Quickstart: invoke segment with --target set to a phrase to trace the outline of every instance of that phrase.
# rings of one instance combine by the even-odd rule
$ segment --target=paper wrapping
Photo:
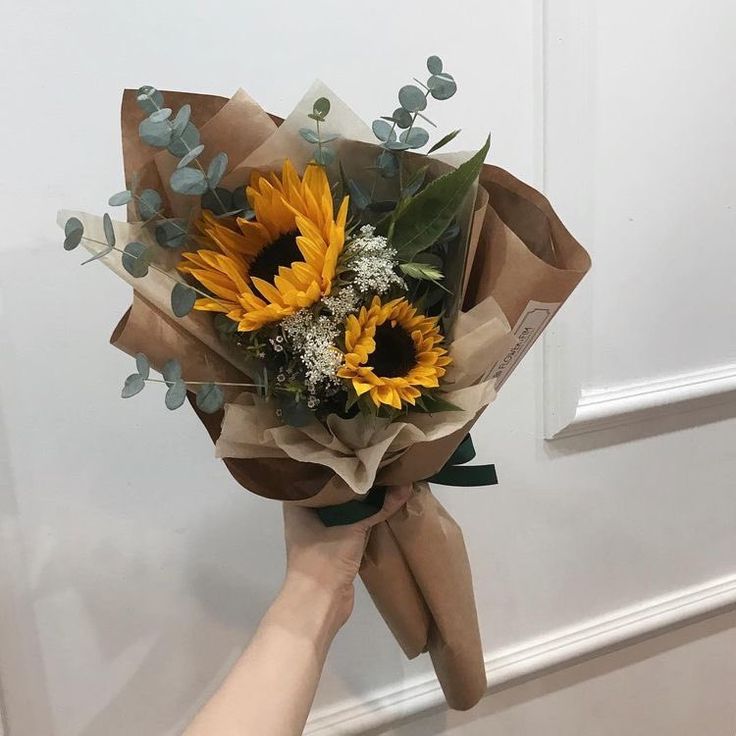
[[[495,394],[487,376],[491,366],[515,344],[510,329],[530,300],[564,302],[591,264],[585,251],[566,230],[544,197],[500,168],[484,166],[469,229],[468,259],[462,277],[464,307],[455,324],[454,363],[447,376],[447,389],[469,399],[463,411],[418,418],[401,427],[375,426],[368,437],[348,420],[331,421],[328,428],[313,427],[300,434],[279,425],[253,395],[243,394],[230,400],[224,412],[206,416],[193,405],[233,477],[244,488],[265,497],[308,506],[333,505],[361,497],[371,485],[414,483],[414,493],[404,508],[371,531],[360,575],[382,616],[408,658],[428,651],[451,708],[466,709],[476,704],[486,689],[486,678],[469,562],[460,528],[422,481],[441,469]],[[289,117],[278,135],[280,119],[267,114],[241,90],[230,100],[211,96],[164,92],[169,105],[188,103],[210,155],[225,149],[231,162],[223,184],[231,187],[245,182],[253,165],[270,167],[287,155],[300,162],[307,154]],[[205,372],[219,380],[248,381],[236,357],[212,341],[201,323],[174,319],[160,289],[145,286],[147,278],[134,283],[134,303],[112,335],[112,344],[130,354],[145,352],[157,369],[169,357],[179,358],[190,381]],[[135,93],[128,89],[123,96],[122,121],[126,183],[154,187],[163,194],[168,213],[186,218],[195,215],[191,198],[185,201],[168,188],[168,175],[175,161],[167,152],[157,152],[139,141],[136,128],[143,115],[135,105]],[[327,120],[357,140],[369,139],[355,115],[330,92],[333,110]],[[313,87],[299,106],[309,105],[322,87]],[[112,254],[102,260],[119,273]],[[481,365],[480,375],[468,368]]]

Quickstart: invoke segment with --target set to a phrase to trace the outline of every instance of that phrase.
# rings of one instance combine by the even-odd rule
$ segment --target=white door
[[[478,708],[464,715],[428,710],[442,701],[427,658],[406,662],[362,590],[353,617],[333,646],[307,733],[463,734],[733,736],[736,728],[736,333],[732,319],[736,274],[736,6],[731,0],[634,2],[630,0],[492,0],[447,4],[436,0],[389,5],[319,1],[281,6],[235,2],[31,2],[6,7],[0,71],[3,175],[0,180],[4,235],[0,242],[0,692],[5,736],[172,736],[181,730],[242,648],[279,584],[283,564],[279,506],[242,492],[216,459],[194,415],[167,413],[154,391],[122,403],[117,394],[130,362],[105,342],[129,300],[128,288],[95,263],[80,270],[77,255],[64,253],[53,216],[60,206],[102,212],[108,195],[122,187],[117,110],[121,88],[142,85],[230,94],[241,85],[273,112],[284,114],[318,76],[367,119],[392,107],[395,90],[422,70],[425,56],[438,52],[459,81],[459,94],[433,115],[443,129],[463,128],[459,145],[469,149],[492,130],[492,160],[547,192],[561,216],[593,256],[593,270],[479,424],[475,437],[482,459],[496,462],[502,485],[486,490],[437,489],[465,531],[474,572],[491,691]]]

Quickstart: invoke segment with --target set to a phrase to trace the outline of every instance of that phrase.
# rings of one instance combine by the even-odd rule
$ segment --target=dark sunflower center
[[[407,333],[405,329],[399,325],[393,326],[388,322],[376,327],[375,340],[376,346],[375,350],[369,357],[368,362],[377,376],[389,378],[404,376],[416,365],[416,349],[411,335]]]
[[[302,261],[303,258],[296,243],[297,232],[291,232],[281,236],[261,250],[250,265],[249,271],[250,277],[258,277],[272,284],[280,266],[288,267],[295,261]]]

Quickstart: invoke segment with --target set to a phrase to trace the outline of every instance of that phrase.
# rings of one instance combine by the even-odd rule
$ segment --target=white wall
[[[715,0],[705,9],[685,0],[642,4],[576,0],[442,3],[412,2],[384,8],[315,0],[278,8],[256,3],[47,3],[36,0],[8,11],[0,74],[5,170],[0,185],[6,237],[0,242],[0,678],[10,736],[148,736],[177,733],[247,640],[278,584],[283,564],[278,506],[242,492],[216,460],[198,422],[188,412],[168,413],[155,389],[124,403],[117,394],[131,361],[106,345],[107,336],[129,301],[128,289],[95,263],[80,270],[76,254],[63,253],[53,215],[63,205],[98,212],[121,183],[118,119],[120,89],[141,84],[228,94],[242,85],[270,111],[285,114],[315,76],[320,76],[366,118],[392,109],[395,91],[436,52],[459,81],[459,94],[432,111],[441,128],[464,127],[459,146],[473,147],[490,127],[494,137],[493,161],[548,189],[561,214],[594,254],[590,281],[572,298],[545,345],[535,348],[476,430],[482,458],[497,462],[503,485],[493,489],[437,491],[465,530],[473,566],[489,674],[495,684],[579,657],[736,602],[736,531],[733,393],[717,382],[719,406],[685,404],[689,413],[653,413],[639,423],[545,443],[545,426],[564,427],[595,390],[638,384],[651,405],[653,380],[736,363],[734,334],[724,316],[732,306],[733,146],[732,52],[736,21],[730,2]],[[495,732],[535,736],[551,714],[568,713],[556,733],[616,733],[616,713],[639,713],[630,693],[642,686],[645,698],[680,701],[679,667],[698,673],[686,683],[717,709],[728,709],[736,675],[722,658],[733,645],[732,618],[724,617],[714,631],[692,628],[606,663],[493,696],[471,714],[410,723],[404,732],[468,734]],[[356,612],[334,645],[318,696],[311,733],[358,732],[439,702],[427,661],[406,662],[362,591]],[[576,697],[598,697],[600,707],[574,717]],[[607,393],[602,414],[622,409]],[[521,714],[504,721],[509,698]],[[722,720],[706,733],[727,736]],[[696,733],[702,710],[688,714]]]

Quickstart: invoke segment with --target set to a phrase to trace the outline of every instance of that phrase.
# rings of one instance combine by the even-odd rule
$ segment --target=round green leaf
[[[125,380],[123,388],[121,392],[121,397],[125,399],[133,396],[142,391],[145,386],[145,382],[142,376],[137,373],[129,375]]]
[[[156,89],[149,85],[139,87],[136,100],[139,106],[147,113],[152,113],[159,109],[163,104],[164,100],[163,95]]]
[[[226,153],[220,152],[213,157],[208,167],[207,174],[208,184],[211,189],[218,185],[225,173],[228,163],[228,157]]]
[[[65,233],[64,248],[65,250],[70,251],[76,248],[81,241],[84,231],[83,223],[77,217],[71,217],[66,222],[64,228]]]
[[[314,102],[313,107],[313,115],[322,119],[326,117],[330,110],[331,106],[329,99],[324,97],[320,97]]]
[[[373,133],[380,141],[384,142],[396,140],[396,133],[393,125],[390,125],[387,121],[380,119],[373,121],[372,126]]]
[[[304,127],[299,130],[301,137],[308,142],[312,144],[317,144],[320,140],[315,131],[309,128]]]
[[[174,285],[171,294],[171,304],[172,312],[178,317],[183,317],[190,313],[194,306],[197,296],[196,292],[192,288],[181,282]]]
[[[155,189],[144,189],[138,197],[138,212],[142,220],[146,220],[150,219],[160,212],[162,207],[162,200],[160,195]]]
[[[314,155],[314,161],[320,165],[327,166],[332,163],[335,159],[335,154],[333,150],[323,145],[320,149],[315,150]]]
[[[103,214],[103,225],[104,235],[107,242],[110,247],[114,247],[116,243],[116,239],[113,225],[110,217],[108,213]]]
[[[407,150],[411,147],[409,144],[403,141],[390,141],[385,144],[385,148],[392,150]]]
[[[429,139],[429,132],[420,127],[415,127],[403,132],[400,137],[400,141],[407,143],[412,148],[419,148],[425,145]]]
[[[167,361],[164,365],[161,372],[164,379],[168,382],[173,382],[181,378],[182,370],[180,362],[177,359],[173,358]]]
[[[174,155],[180,158],[184,156],[192,149],[200,144],[200,134],[194,123],[188,122],[182,133],[175,135],[172,134],[168,147],[168,151]]]
[[[427,84],[430,90],[430,94],[436,99],[441,100],[447,99],[453,96],[457,90],[457,86],[453,77],[446,73],[441,73],[430,77]]]
[[[139,124],[139,136],[147,144],[157,147],[166,147],[170,144],[172,136],[170,124],[166,121],[153,121],[150,116]]]
[[[175,192],[186,195],[201,195],[208,190],[207,180],[203,172],[198,169],[188,167],[174,170],[170,178],[170,183],[171,187]]]
[[[150,372],[150,364],[148,359],[146,355],[138,352],[135,357],[137,370],[143,379],[149,378]]]
[[[189,123],[191,115],[191,107],[189,104],[185,104],[178,111],[172,123],[172,135],[179,138]]]
[[[214,190],[210,189],[202,196],[201,203],[202,208],[212,211],[216,215],[224,215],[229,212],[236,211],[243,209],[234,203],[232,193],[226,189],[218,187]]]
[[[172,113],[172,110],[169,108],[163,108],[156,111],[149,116],[149,120],[157,123],[162,122],[168,120]]]
[[[185,221],[181,219],[170,219],[162,222],[156,226],[155,235],[158,244],[163,247],[172,248],[178,248],[184,245],[188,235]]]
[[[132,194],[129,190],[125,190],[117,193],[113,195],[109,198],[108,203],[111,206],[120,206],[128,204],[132,199]]]
[[[426,97],[423,91],[415,85],[406,85],[400,89],[398,95],[401,106],[409,112],[417,112],[425,109],[427,105]]]
[[[147,247],[142,243],[135,241],[126,245],[124,249],[124,253],[121,257],[122,264],[126,271],[135,278],[140,278],[147,275],[150,261],[150,255]]]
[[[205,148],[203,144],[200,144],[187,153],[179,162],[177,165],[177,168],[182,168],[188,165],[193,161],[203,152]]]
[[[412,115],[406,110],[402,107],[395,109],[392,118],[396,123],[399,128],[405,129],[411,126],[412,122]]]
[[[376,160],[376,164],[380,171],[381,175],[385,178],[393,178],[398,173],[399,165],[396,155],[392,151],[384,150],[379,155]]]
[[[174,410],[182,406],[186,398],[186,384],[181,379],[177,379],[167,390],[165,397],[165,404],[168,409]]]
[[[430,74],[440,74],[443,69],[443,63],[440,57],[435,55],[431,55],[427,60],[427,68]]]
[[[218,386],[212,383],[206,383],[201,386],[197,392],[196,397],[196,405],[202,411],[208,414],[213,413],[221,409],[224,403],[224,395],[222,389]]]

